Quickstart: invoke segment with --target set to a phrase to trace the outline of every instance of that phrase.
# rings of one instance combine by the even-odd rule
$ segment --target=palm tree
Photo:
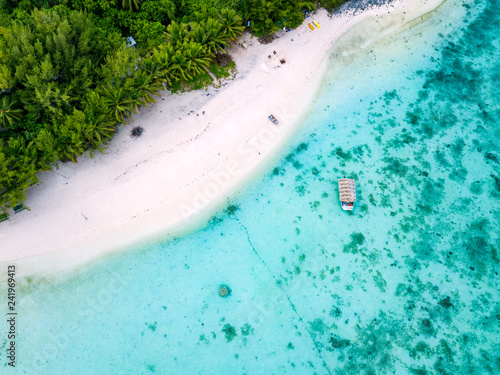
[[[207,38],[206,43],[208,50],[208,52],[214,55],[220,50],[225,53],[224,49],[228,44],[223,31],[222,26],[220,22],[212,18],[208,18],[207,20],[200,23],[200,27],[202,27],[205,33]]]
[[[102,143],[103,139],[111,138],[112,135],[115,130],[114,126],[115,122],[103,114],[99,115],[95,115],[92,113],[86,113],[85,122],[85,127],[84,132],[86,136],[91,147],[99,147]]]
[[[233,40],[242,35],[244,28],[241,17],[233,10],[224,8],[221,12],[220,21],[224,35],[229,40]]]
[[[191,72],[189,72],[187,58],[183,50],[183,45],[180,45],[175,48],[169,44],[164,44],[157,49],[154,56],[155,60],[163,67],[164,77],[167,86],[172,86],[173,82],[186,81],[192,78]],[[188,44],[186,40],[184,44]]]
[[[165,34],[165,38],[166,42],[171,44],[173,47],[180,45],[184,42],[189,38],[189,26],[185,23],[179,23],[172,21],[168,26]]]
[[[195,75],[199,74],[203,72],[203,70],[207,71],[210,63],[211,57],[206,51],[206,48],[200,44],[195,42],[190,42],[184,44],[182,51],[186,59],[186,68]]]
[[[189,35],[194,42],[204,45],[206,44],[208,40],[208,36],[205,32],[205,28],[201,26],[199,25],[201,24],[192,23],[191,26],[191,30]]]
[[[193,78],[193,74],[191,72],[188,68],[189,63],[185,55],[182,50],[177,50],[173,56],[172,54],[172,63],[169,69],[168,74],[170,81],[178,82],[179,81],[187,81]]]
[[[122,6],[124,9],[131,10],[133,11],[134,9],[139,10],[141,5],[141,1],[139,0],[122,0]]]
[[[164,77],[165,73],[165,68],[162,64],[158,62],[155,56],[152,56],[141,60],[140,69],[145,72],[153,79],[153,81],[161,83],[167,81]]]
[[[14,109],[16,102],[11,102],[9,96],[4,96],[0,102],[0,125],[6,127],[11,126],[17,122],[23,117],[21,109]]]
[[[103,97],[106,104],[108,108],[108,112],[115,121],[126,124],[125,117],[132,119],[128,112],[137,113],[137,106],[139,103],[135,100],[126,95],[122,87],[118,87],[109,85],[108,86],[99,88],[100,93]]]
[[[144,71],[139,71],[134,77],[132,85],[134,89],[138,92],[139,102],[145,106],[147,106],[147,103],[157,103],[151,95],[161,96],[156,92],[162,89],[162,85],[154,80],[153,77],[148,74]]]

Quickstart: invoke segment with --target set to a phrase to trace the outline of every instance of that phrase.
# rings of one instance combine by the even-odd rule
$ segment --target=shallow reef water
[[[262,374],[500,374],[500,308],[498,274],[500,270],[500,103],[500,71],[497,0],[450,0],[420,23],[415,23],[367,47],[354,47],[348,37],[333,50],[327,76],[310,114],[283,154],[269,166],[268,172],[212,218],[204,229],[179,239],[114,255],[57,280],[26,279],[21,283],[19,373],[38,374]],[[336,180],[344,176],[356,179],[357,199],[353,212],[341,211]],[[217,294],[222,284],[232,291],[225,299]]]

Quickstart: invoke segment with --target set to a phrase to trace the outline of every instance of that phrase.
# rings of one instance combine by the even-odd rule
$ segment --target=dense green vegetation
[[[37,182],[37,172],[51,168],[61,162],[73,161],[86,150],[100,150],[112,136],[117,126],[127,121],[140,107],[155,102],[155,97],[163,86],[175,91],[185,86],[196,87],[211,80],[214,73],[224,76],[224,70],[217,67],[217,55],[225,53],[225,48],[243,33],[244,25],[250,24],[250,30],[257,35],[269,33],[283,27],[295,27],[303,21],[303,11],[315,9],[315,2],[284,0],[202,0],[3,0],[0,11],[0,214],[24,201],[27,187]],[[318,4],[333,8],[338,0],[324,0]],[[126,39],[130,35],[138,43],[133,47],[127,46]]]

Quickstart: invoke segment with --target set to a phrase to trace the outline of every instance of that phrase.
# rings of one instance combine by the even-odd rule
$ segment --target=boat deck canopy
[[[339,195],[340,201],[345,202],[355,202],[356,200],[355,181],[352,179],[343,178],[338,180],[339,190]]]

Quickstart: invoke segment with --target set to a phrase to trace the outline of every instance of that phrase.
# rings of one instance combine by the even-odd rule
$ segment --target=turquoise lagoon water
[[[232,199],[225,210],[214,216],[204,229],[180,239],[130,251],[101,260],[56,280],[27,279],[19,281],[17,368],[4,368],[1,373],[32,374],[483,374],[500,374],[500,312],[498,276],[500,239],[499,110],[498,1],[449,1],[425,20],[371,46],[359,49],[350,35],[333,51],[327,78],[311,112],[298,133],[260,181],[255,181],[239,196]],[[342,212],[338,199],[337,179],[345,175],[357,180],[358,198],[353,213]],[[231,295],[223,299],[216,294],[221,283],[230,286]],[[8,345],[0,336],[2,366]]]

